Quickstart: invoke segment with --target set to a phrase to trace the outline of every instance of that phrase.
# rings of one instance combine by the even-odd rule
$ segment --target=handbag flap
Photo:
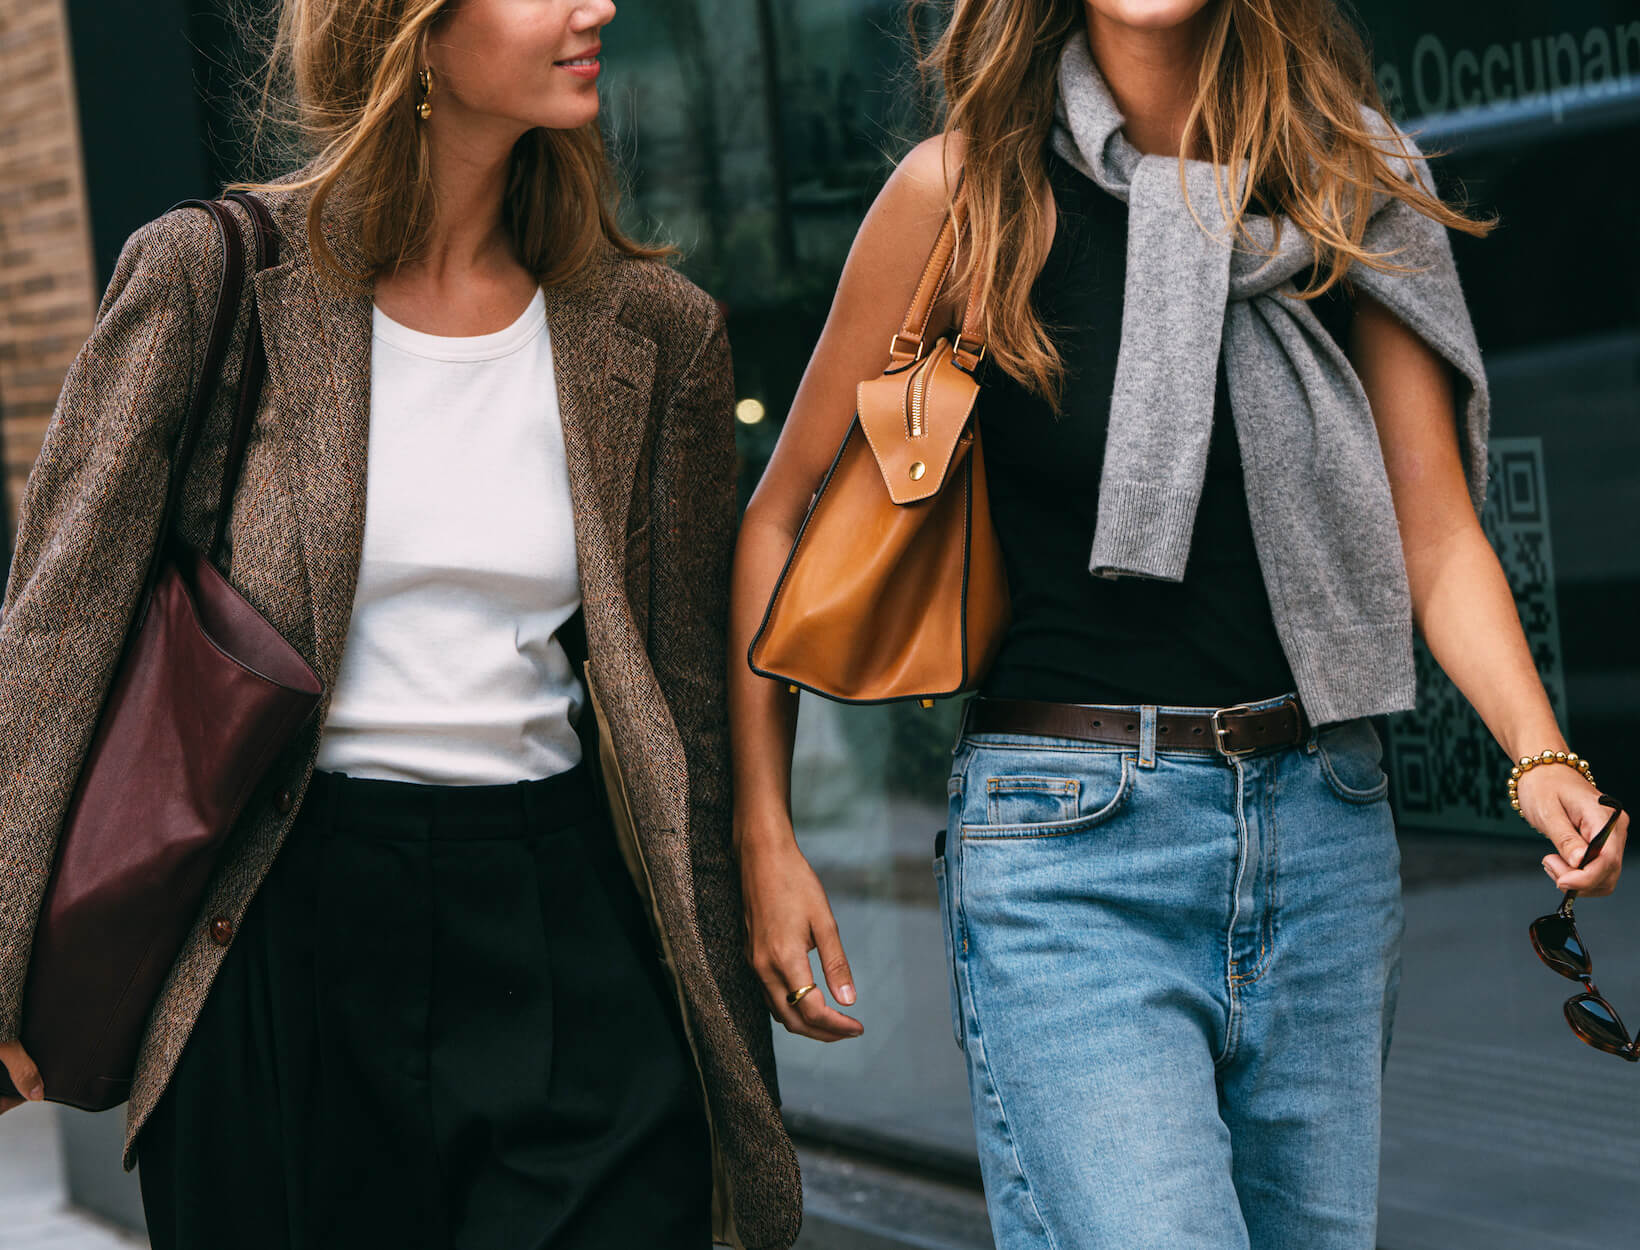
[[[973,376],[954,362],[952,345],[941,337],[928,352],[913,363],[860,383],[857,389],[857,415],[894,505],[905,505],[934,497],[944,485],[963,431],[967,428],[979,387]]]

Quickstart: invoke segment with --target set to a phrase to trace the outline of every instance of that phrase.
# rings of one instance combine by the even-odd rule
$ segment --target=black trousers
[[[583,764],[567,774],[509,785],[431,786],[318,772],[286,842],[244,918],[168,1087],[136,1141],[143,1201],[153,1250],[317,1250],[330,1247],[446,1250],[590,1250],[710,1246],[710,1145],[700,1090],[671,985]]]

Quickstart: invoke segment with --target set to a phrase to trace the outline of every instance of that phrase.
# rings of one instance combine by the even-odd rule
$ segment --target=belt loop
[[[311,815],[320,834],[327,838],[332,834],[335,825],[340,774],[324,774],[316,768],[310,771],[307,788],[297,812],[298,820],[311,803],[313,810]]]
[[[519,799],[518,814],[526,832],[532,832],[538,827],[539,807],[538,801],[540,786],[527,778],[516,783]]]
[[[966,699],[963,703],[955,739],[951,746],[950,753],[954,756],[960,748],[962,742],[966,735],[970,710],[979,696],[975,695]]]
[[[1142,705],[1140,709],[1140,721],[1139,766],[1148,769],[1154,769],[1156,765],[1156,745],[1158,708],[1154,705]]]

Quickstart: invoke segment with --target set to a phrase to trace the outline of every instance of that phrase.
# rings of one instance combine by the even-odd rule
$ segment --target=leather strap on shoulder
[[[258,305],[253,297],[244,356],[241,367],[233,428],[229,444],[219,496],[214,531],[207,557],[215,563],[223,546],[233,498],[237,487],[256,406],[265,374],[266,360],[261,330]],[[252,274],[277,263],[279,237],[271,215],[264,203],[253,194],[233,190],[224,195],[223,199],[240,204],[250,215],[255,249]]]
[[[179,435],[154,550],[151,555],[136,620],[138,628],[145,618],[180,505],[186,478],[221,380],[221,373],[246,282],[246,265],[239,227],[224,202],[194,198],[181,200],[171,208],[195,207],[205,210],[213,219],[223,243],[223,257],[206,351]],[[227,518],[265,368],[260,322],[254,302],[238,382],[234,425],[229,444],[209,559],[216,559],[224,538]],[[257,271],[275,261],[278,235],[265,205],[251,195],[231,192],[227,198],[239,202],[250,215],[256,251],[254,267]]]
[[[934,303],[948,276],[955,254],[956,233],[952,218],[947,214],[925,266],[900,330],[893,338],[890,349],[891,368],[914,360],[922,354],[924,336]]]
[[[189,468],[216,389],[223,360],[237,314],[244,277],[244,255],[238,229],[225,208],[217,201],[194,198],[180,201],[171,208],[196,207],[207,211],[216,225],[223,244],[223,255],[211,326],[204,357],[183,421],[170,471],[166,497],[137,612],[136,628],[143,624],[161,570]]]
[[[958,237],[957,225],[953,215],[948,213],[926,263],[901,328],[890,342],[890,369],[902,366],[920,357],[933,307],[954,266]],[[971,371],[984,355],[983,308],[976,285],[971,288],[954,354],[959,363]],[[959,169],[956,190],[959,202],[964,172]]]
[[[981,296],[981,288],[979,282],[971,281],[961,328],[953,348],[953,358],[966,372],[973,373],[984,356],[986,348],[984,332],[984,312]]]

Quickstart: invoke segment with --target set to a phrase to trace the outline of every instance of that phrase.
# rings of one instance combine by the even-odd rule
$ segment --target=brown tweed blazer
[[[712,1127],[717,1236],[750,1249],[790,1246],[800,1226],[800,1181],[794,1151],[780,1119],[768,1014],[744,955],[738,875],[732,856],[725,692],[726,605],[735,516],[731,362],[723,321],[712,299],[666,266],[609,255],[587,285],[545,291],[574,509],[588,676],[595,713],[582,719],[629,866],[656,922],[657,945],[679,989]],[[25,494],[0,633],[0,1035],[15,1038],[32,931],[66,805],[131,618],[162,507],[170,455],[204,349],[222,251],[213,223],[200,209],[176,209],[129,238],[101,303],[93,332],[71,368]],[[200,913],[157,1001],[144,1039],[129,1105],[123,1166],[134,1167],[133,1141],[171,1074],[226,949],[209,936],[214,917],[238,923],[282,842],[306,788],[351,618],[365,513],[372,300],[368,286],[322,281],[306,242],[307,192],[287,189],[265,196],[282,234],[281,262],[253,279],[268,355],[268,374],[231,515],[231,581],[315,667],[328,693],[232,832]],[[184,498],[182,528],[201,547],[207,542],[231,417],[225,392],[212,412]],[[326,207],[326,237],[349,268],[364,268],[342,210]],[[229,362],[236,369],[250,310],[247,297]],[[235,208],[248,247],[249,220]]]

